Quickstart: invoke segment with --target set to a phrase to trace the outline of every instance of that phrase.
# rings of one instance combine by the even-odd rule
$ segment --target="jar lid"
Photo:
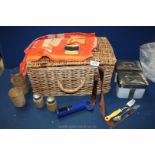
[[[51,96],[47,98],[47,102],[52,103],[55,101],[55,98]]]
[[[42,97],[38,94],[33,94],[33,98],[36,99],[38,99]]]

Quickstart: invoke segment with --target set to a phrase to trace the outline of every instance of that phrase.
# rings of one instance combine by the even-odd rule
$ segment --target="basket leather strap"
[[[105,117],[105,109],[104,94],[103,86],[104,84],[104,69],[101,67],[99,67],[98,69],[98,73],[97,71],[94,76],[94,81],[92,93],[91,103],[94,105],[96,104],[97,88],[97,87],[99,79],[100,77],[101,84],[101,88],[100,101],[99,105],[100,109],[100,111],[103,117]]]
[[[97,89],[97,88],[99,76],[99,74],[97,71],[94,76],[94,80],[92,94],[91,98],[91,102],[94,106],[96,103]]]
[[[101,92],[100,97],[99,108],[102,116],[104,119],[106,115],[105,108],[104,92],[104,71],[103,67],[99,67],[98,70],[99,71],[95,74],[94,79],[94,83],[93,88],[91,101],[94,106],[96,104],[97,88],[98,82],[100,77],[101,85]],[[113,123],[111,122],[106,122],[107,125],[111,127],[113,127]]]
[[[106,113],[105,115],[105,106],[104,93],[104,86],[103,88],[104,84],[104,71],[103,67],[99,67],[99,72],[101,84],[101,88],[100,101],[99,105],[100,111],[103,117],[105,117]]]

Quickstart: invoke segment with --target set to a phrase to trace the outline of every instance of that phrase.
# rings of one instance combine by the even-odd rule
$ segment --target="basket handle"
[[[81,81],[81,82],[79,86],[77,88],[71,89],[64,88],[62,84],[59,80],[57,82],[58,86],[61,90],[62,91],[66,93],[72,94],[75,93],[82,88],[85,82],[85,79],[83,79],[79,81]]]

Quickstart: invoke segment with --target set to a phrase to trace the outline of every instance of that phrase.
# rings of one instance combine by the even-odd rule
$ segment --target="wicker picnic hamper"
[[[90,95],[92,92],[94,76],[97,71],[98,73],[98,71],[97,67],[94,67],[90,65],[90,61],[98,61],[100,64],[104,69],[104,92],[107,93],[110,91],[111,87],[111,81],[112,75],[116,61],[116,59],[112,48],[109,42],[106,37],[102,37],[97,39],[98,41],[98,45],[97,49],[98,50],[93,53],[93,57],[89,58],[82,62],[62,62],[64,61],[59,62],[53,61],[46,57],[42,57],[39,61],[29,61],[26,66],[26,70],[28,74],[28,76],[32,85],[32,88],[34,93],[38,93],[44,96],[48,96],[52,95],[52,96],[81,95]],[[98,84],[98,89],[97,94],[99,94],[101,90],[101,84]]]

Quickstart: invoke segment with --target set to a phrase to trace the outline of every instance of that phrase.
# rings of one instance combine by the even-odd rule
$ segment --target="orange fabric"
[[[38,61],[41,57],[46,56],[55,61],[83,61],[89,57],[93,56],[92,55],[92,50],[97,47],[97,42],[96,38],[95,33],[84,33],[77,32],[73,33],[55,34],[43,36],[33,41],[25,50],[25,56],[23,61],[20,65],[20,73],[23,75],[27,74],[26,73],[25,68],[27,61]],[[73,45],[73,47],[78,46],[79,52],[78,54],[72,54],[75,52],[66,52],[65,54],[65,46],[68,45]]]

